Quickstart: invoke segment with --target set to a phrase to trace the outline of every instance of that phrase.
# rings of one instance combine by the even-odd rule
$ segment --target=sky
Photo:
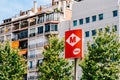
[[[24,11],[29,10],[34,7],[32,6],[34,5],[33,2],[36,1],[37,3],[37,7],[39,7],[41,5],[46,5],[50,3],[52,1],[50,0],[0,0],[0,22],[1,24],[3,20],[11,17],[15,16],[15,14],[19,14],[20,10]]]

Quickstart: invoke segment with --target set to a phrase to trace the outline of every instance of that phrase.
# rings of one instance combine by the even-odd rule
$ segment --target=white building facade
[[[87,44],[88,40],[91,44],[92,47],[93,45],[93,37],[96,36],[97,31],[101,31],[102,30],[107,26],[109,26],[110,27],[108,31],[109,32],[113,29],[111,28],[115,28],[117,34],[119,35],[120,34],[120,30],[119,23],[120,25],[119,18],[120,20],[119,15],[120,9],[119,5],[120,5],[118,0],[82,0],[78,2],[75,2],[72,7],[72,17],[71,28],[72,30],[77,29],[83,29],[84,33],[83,40],[84,38],[84,55],[87,51]],[[78,77],[81,77],[82,73],[82,72],[80,69],[79,72]]]
[[[110,31],[114,26],[116,30],[117,35],[118,34],[120,33],[119,29],[120,31],[119,22],[119,11],[120,11],[119,9],[118,0],[82,0],[82,1],[74,3],[73,5],[72,18],[72,25],[71,29],[83,29],[84,31],[84,46],[86,50],[87,43],[88,41],[92,42],[94,40],[92,39],[94,35],[95,36],[96,36],[96,32],[98,29],[98,31],[102,30],[107,26],[111,27],[110,28]]]

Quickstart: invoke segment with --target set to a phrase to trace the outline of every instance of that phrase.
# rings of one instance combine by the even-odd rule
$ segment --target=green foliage
[[[45,50],[43,52],[44,58],[43,62],[41,66],[39,66],[40,78],[39,80],[71,80],[71,73],[72,67],[66,59],[64,59],[62,53],[64,49],[64,44],[63,40],[60,41],[57,37],[53,36],[52,35],[49,39],[48,43],[49,45],[45,47]]]
[[[90,46],[92,45],[89,43],[88,44],[88,53],[84,60],[83,61],[80,65],[82,67],[83,71],[83,73],[82,80],[118,80],[119,75],[120,59],[120,46],[119,39],[115,32],[114,28],[112,32],[107,32],[108,28],[107,27],[104,31],[97,33],[99,34],[95,37],[94,38],[94,46]]]
[[[3,44],[0,44],[0,80],[23,80],[23,76],[25,72],[26,67],[25,64],[25,60],[21,57],[23,56],[18,55],[18,50],[16,49],[11,49],[10,46],[9,42],[7,42]]]

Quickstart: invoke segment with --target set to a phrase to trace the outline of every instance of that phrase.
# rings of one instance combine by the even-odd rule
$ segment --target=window
[[[99,20],[103,20],[103,13],[101,14],[99,14]]]
[[[45,32],[49,32],[50,30],[50,24],[46,24],[45,27]]]
[[[31,28],[33,29],[30,29],[30,33],[35,33],[35,28]]]
[[[95,36],[96,34],[96,30],[92,30],[92,36]]]
[[[40,15],[38,18],[38,23],[43,23],[44,21],[44,15]]]
[[[95,22],[96,20],[96,15],[92,16],[92,22]]]
[[[89,37],[89,31],[86,31],[85,33],[85,37]]]
[[[29,67],[30,69],[34,66],[33,65],[32,61],[29,61]]]
[[[77,20],[74,20],[73,22],[73,26],[77,26]]]
[[[88,17],[86,17],[86,23],[89,23],[90,22],[90,18]]]
[[[83,19],[79,19],[79,24],[82,25],[83,23]]]
[[[33,58],[35,57],[35,50],[30,50],[30,56],[28,57]]]
[[[113,12],[113,17],[114,17],[118,16],[118,12],[119,11],[115,10]]]
[[[51,31],[57,31],[58,29],[57,30],[58,25],[56,24],[51,24]]]
[[[4,27],[0,28],[0,33],[3,33],[4,31]]]
[[[6,39],[9,40],[11,39],[11,35],[6,35]]]
[[[42,65],[43,59],[39,59],[37,63],[38,66]]]
[[[35,28],[31,28],[33,29],[30,29],[30,37],[36,36],[35,35]]]
[[[35,48],[36,46],[36,41],[37,40],[33,39],[29,41],[29,48]]]
[[[44,33],[43,32],[43,26],[39,27],[38,28],[38,34]]]
[[[91,44],[91,47],[94,48],[95,48],[95,44]]]
[[[117,25],[114,25],[113,27],[114,31],[117,31]]]
[[[28,36],[28,30],[24,30],[26,31],[21,31],[19,34],[19,38],[21,39],[29,37]]]

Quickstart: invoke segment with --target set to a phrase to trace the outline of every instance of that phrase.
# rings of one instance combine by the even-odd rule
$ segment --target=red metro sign
[[[65,34],[65,58],[82,58],[83,56],[82,57],[83,51],[83,46],[82,48],[83,44],[82,40],[83,42],[82,37],[83,37],[82,33],[82,29],[77,29],[79,30],[74,30],[66,31]]]

